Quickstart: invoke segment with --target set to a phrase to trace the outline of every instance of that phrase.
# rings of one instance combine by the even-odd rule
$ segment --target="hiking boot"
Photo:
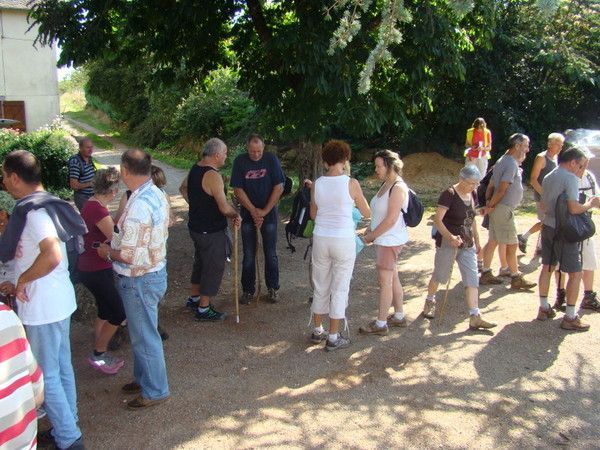
[[[509,278],[512,276],[511,272],[509,268],[502,268],[499,270],[498,277]]]
[[[550,306],[546,309],[539,307],[538,312],[537,318],[536,319],[540,321],[544,321],[549,319],[553,319],[556,315],[556,313]]]
[[[165,402],[171,397],[167,396],[159,399],[147,399],[141,396],[139,396],[131,400],[127,404],[127,408],[131,410],[138,410],[155,406]]]
[[[497,277],[492,274],[491,270],[487,270],[489,271],[482,272],[480,278],[480,284],[483,285],[495,285],[502,284],[503,282],[501,278]]]
[[[328,338],[325,348],[328,351],[334,351],[339,349],[346,348],[350,345],[350,340],[347,338],[343,337],[340,335],[336,341],[332,343]]]
[[[269,288],[268,291],[268,301],[269,303],[274,304],[278,302],[278,291],[272,288]]]
[[[497,325],[494,323],[488,322],[482,319],[481,315],[479,314],[477,315],[470,315],[469,322],[469,327],[471,330],[482,329],[489,329],[494,327]]]
[[[554,310],[565,312],[566,310],[566,290],[564,289],[557,289],[557,293],[556,300],[553,306]]]
[[[197,308],[199,304],[199,297],[196,299],[195,299],[190,296],[187,300],[186,303],[186,307],[187,307],[194,310],[197,309]]]
[[[565,315],[561,321],[560,328],[571,331],[587,331],[591,326],[582,322],[578,315],[573,318],[569,318]]]
[[[600,312],[600,303],[597,299],[596,296],[596,292],[592,292],[589,294],[585,294],[580,306],[580,309],[585,309]]]
[[[426,299],[425,302],[423,310],[423,315],[425,318],[432,319],[435,317],[436,303],[435,301]]]
[[[124,364],[124,360],[120,358],[114,357],[105,352],[101,355],[97,356],[92,353],[87,359],[88,364],[95,369],[100,371],[103,373],[111,375],[115,374],[122,368]]]
[[[522,253],[526,253],[527,241],[527,239],[523,237],[524,236],[520,234],[517,236],[518,240],[518,245],[519,249]]]
[[[537,286],[537,283],[526,281],[521,274],[518,275],[514,276],[511,277],[511,284],[510,289],[515,290],[530,290],[536,286]]]
[[[207,311],[201,312],[197,309],[195,313],[195,317],[197,321],[204,322],[216,322],[223,321],[227,314],[216,311],[210,304]]]
[[[393,314],[392,314],[387,317],[387,323],[388,327],[407,327],[407,321],[405,316],[401,320],[396,318]]]
[[[374,320],[370,322],[365,326],[361,326],[359,329],[359,333],[363,334],[386,335],[388,334],[388,328],[387,324],[381,327],[378,326],[375,320]]]
[[[325,330],[321,331],[323,332],[317,333],[313,331],[310,337],[310,342],[314,344],[319,344],[328,338],[328,334]]]
[[[240,304],[245,305],[246,305],[250,304],[254,296],[254,294],[243,292],[242,296],[240,300]]]

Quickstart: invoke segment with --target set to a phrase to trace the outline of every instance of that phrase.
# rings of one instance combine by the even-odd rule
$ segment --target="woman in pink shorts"
[[[401,177],[403,164],[397,153],[387,150],[376,152],[374,159],[376,175],[383,183],[370,204],[372,216],[370,228],[362,238],[367,244],[372,242],[376,245],[377,257],[376,264],[380,289],[378,318],[359,328],[359,333],[382,335],[388,334],[388,326],[406,327],[407,323],[403,311],[403,289],[399,279],[396,267],[397,260],[403,246],[408,240],[407,228],[401,211],[408,208],[408,187]],[[394,309],[394,314],[388,316],[389,308],[393,303]]]

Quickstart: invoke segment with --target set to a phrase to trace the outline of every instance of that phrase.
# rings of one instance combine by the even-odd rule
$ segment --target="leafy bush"
[[[217,135],[227,141],[232,140],[236,143],[240,142],[252,127],[256,112],[256,106],[246,93],[237,88],[239,75],[231,69],[218,69],[210,73],[203,86],[196,87],[190,95],[181,102],[175,114],[170,130],[170,134],[183,139],[193,139],[202,141]]]
[[[67,195],[68,183],[68,170],[67,163],[70,156],[78,150],[74,141],[65,130],[53,128],[45,128],[29,133],[19,133],[12,130],[0,129],[0,164],[9,152],[18,149],[28,150],[36,156],[41,163],[42,171],[42,182],[47,189],[62,196]]]

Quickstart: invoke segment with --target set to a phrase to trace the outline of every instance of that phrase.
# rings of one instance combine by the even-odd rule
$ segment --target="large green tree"
[[[413,120],[431,109],[435,86],[442,79],[459,81],[464,74],[463,58],[473,47],[473,41],[486,37],[491,19],[487,17],[494,0],[483,0],[468,14],[469,20],[457,5],[465,2],[444,0],[382,1],[334,1],[327,10],[319,0],[227,1],[186,0],[172,1],[146,0],[43,0],[34,6],[32,18],[40,27],[40,42],[46,43],[56,40],[62,48],[60,64],[81,64],[102,56],[118,53],[120,61],[142,57],[155,68],[154,76],[166,81],[184,72],[190,81],[201,77],[214,67],[234,63],[239,66],[240,82],[257,104],[263,121],[263,128],[288,139],[296,139],[307,149],[301,175],[308,175],[317,144],[338,128],[356,136],[367,135],[388,126],[403,132]]]

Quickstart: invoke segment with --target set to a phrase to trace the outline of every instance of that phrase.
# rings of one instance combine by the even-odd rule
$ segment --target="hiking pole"
[[[234,272],[233,285],[234,283],[234,293],[236,313],[236,323],[239,323],[239,297],[238,274],[239,257],[238,246],[238,242],[239,228],[234,225],[234,252],[233,256]]]
[[[255,298],[257,307],[260,300],[262,285],[261,279],[260,264],[259,253],[262,252],[262,237],[260,229],[258,226],[255,226],[256,230],[256,239],[255,256],[256,278],[256,284],[257,282]]]
[[[449,287],[452,277],[453,269],[456,259],[458,251],[458,248],[455,248],[454,252],[454,256],[452,260],[452,264],[450,270],[450,272],[446,286],[444,297],[438,318],[438,324],[440,327],[443,322],[444,315],[449,291]]]

